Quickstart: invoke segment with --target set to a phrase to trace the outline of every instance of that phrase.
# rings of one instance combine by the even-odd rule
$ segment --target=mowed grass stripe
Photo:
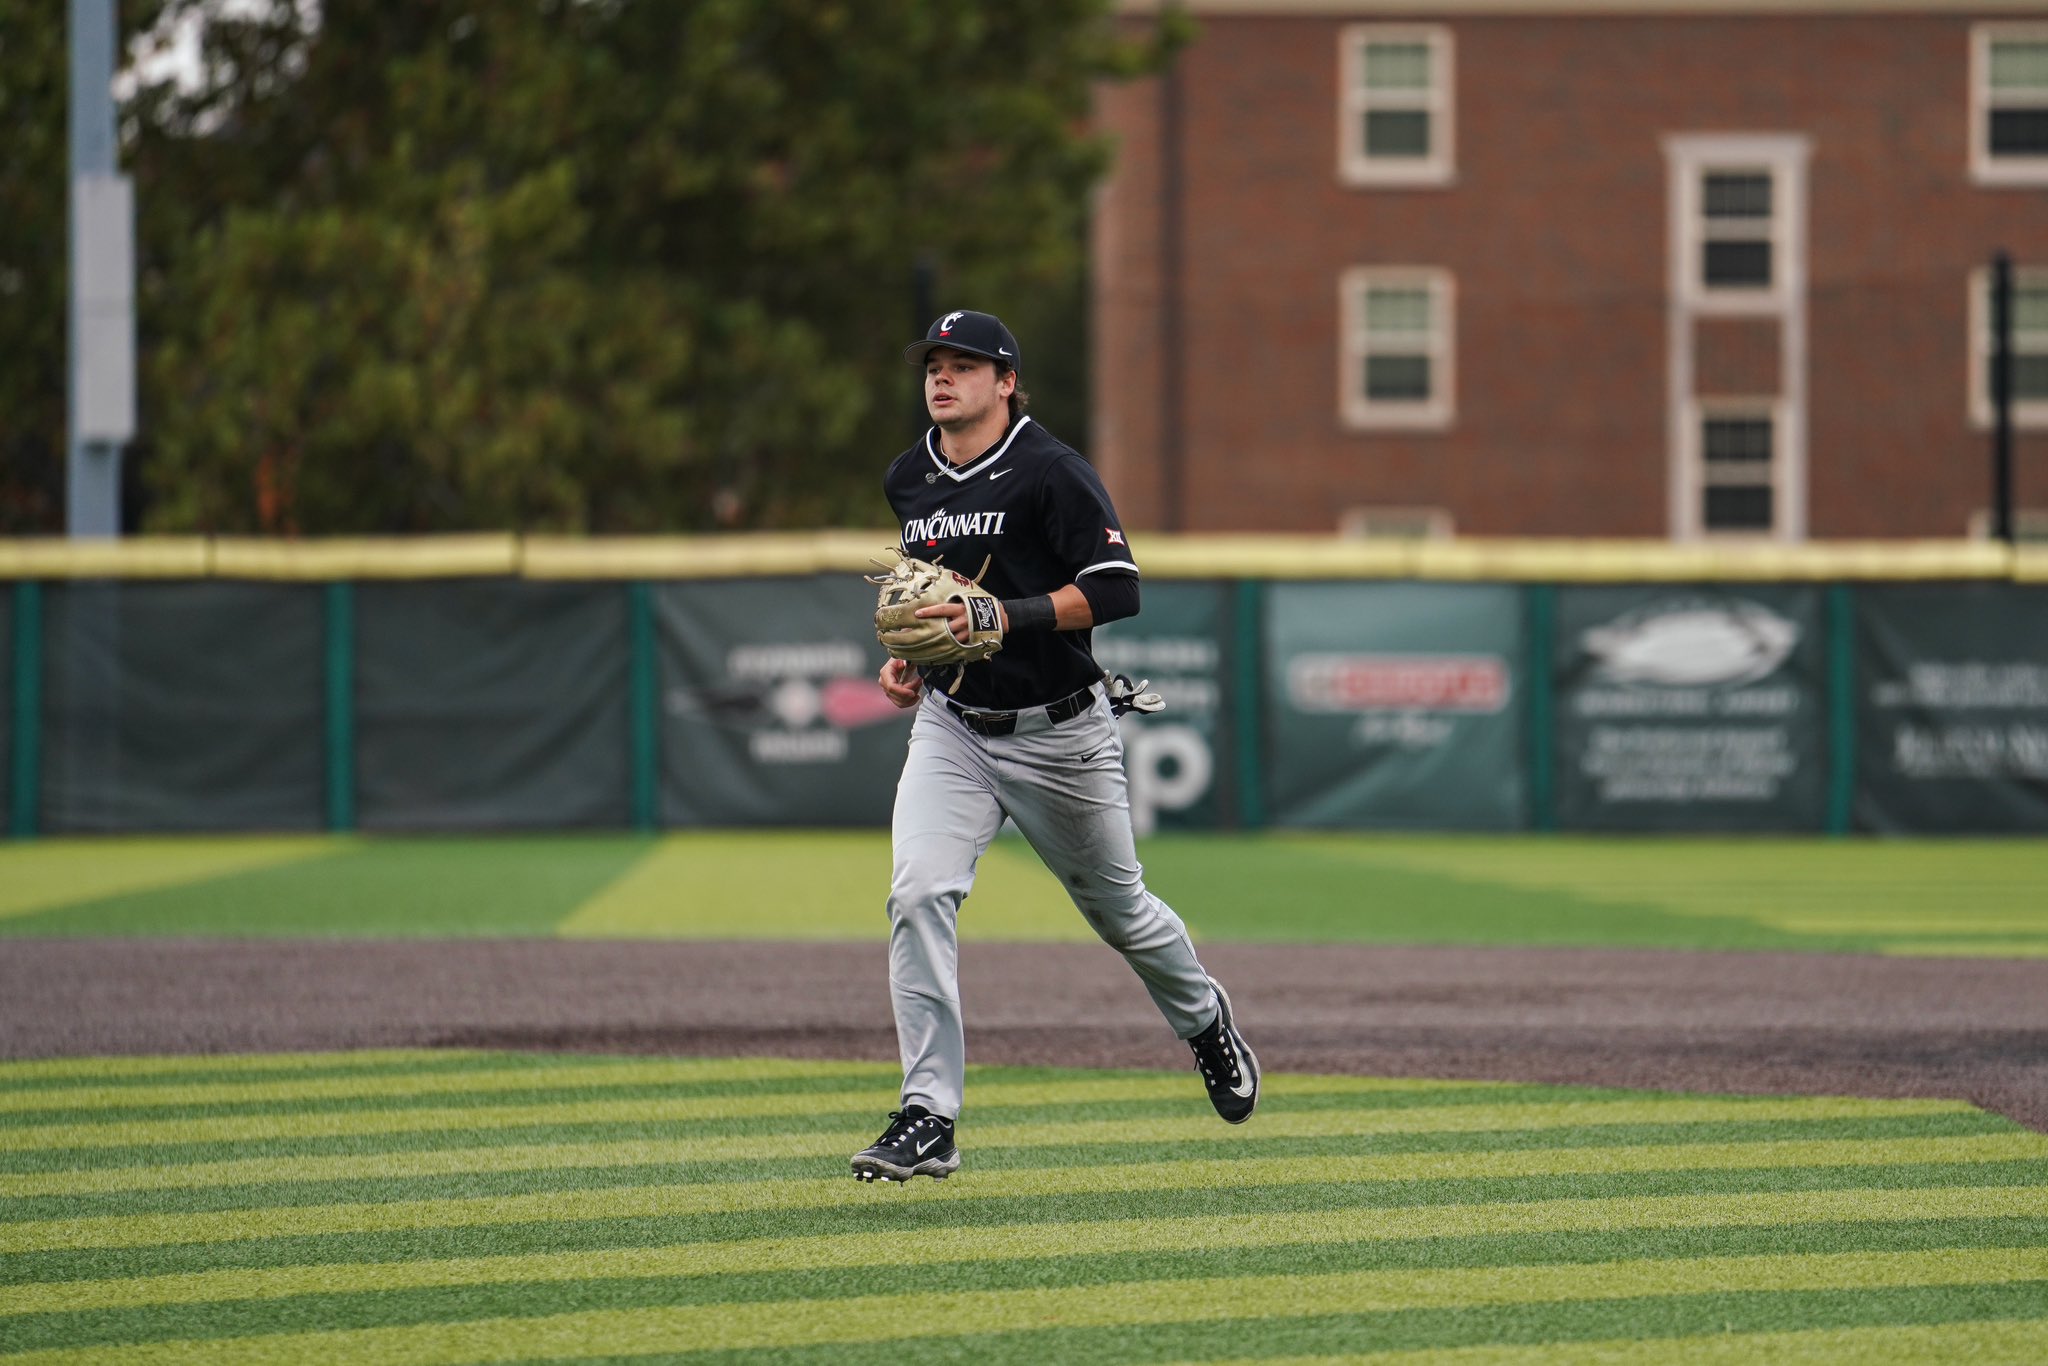
[[[822,1081],[846,1087],[890,1084],[901,1070],[884,1065],[852,1069],[843,1063],[812,1063],[735,1071],[730,1061],[712,1071],[673,1060],[589,1060],[520,1063],[454,1071],[413,1071],[254,1080],[238,1079],[50,1087],[15,1086],[0,1090],[0,1114],[45,1109],[84,1110],[247,1104],[279,1105],[314,1100],[395,1098],[439,1094],[720,1083],[745,1084],[785,1080]]]
[[[1328,1366],[1340,1362],[1363,1366],[1665,1366],[1679,1360],[1691,1366],[1751,1366],[1764,1361],[1776,1366],[1805,1366],[1882,1361],[1968,1361],[1974,1366],[2036,1366],[2048,1358],[2048,1319],[2009,1319],[1763,1332],[1742,1332],[1641,1339],[1508,1344],[1327,1355],[1201,1359],[1203,1366]],[[1196,1366],[1193,1358],[1173,1366]]]
[[[1209,1115],[981,1126],[962,1133],[978,1159],[1013,1150],[1223,1142],[1242,1144],[1333,1139],[1499,1137],[1501,1146],[1550,1146],[1561,1136],[1589,1135],[1595,1145],[1602,1129],[1634,1129],[1637,1143],[1735,1142],[1753,1135],[1723,1133],[1726,1126],[1869,1124],[1888,1121],[1942,1127],[1943,1134],[1960,1137],[1950,1125],[2011,1134],[2009,1122],[1965,1108],[1928,1111],[1922,1102],[1844,1101],[1845,1114],[1824,1103],[1745,1101],[1607,1102],[1587,1112],[1575,1104],[1554,1106],[1424,1107],[1394,1111],[1334,1109],[1264,1113],[1250,1130],[1225,1130]],[[410,1179],[618,1167],[681,1166],[773,1158],[788,1161],[841,1156],[870,1141],[869,1128],[848,1126],[806,1132],[699,1135],[685,1138],[515,1144],[312,1156],[272,1156],[175,1165],[159,1163],[0,1175],[0,1200],[293,1183]],[[1773,1139],[1838,1136],[1775,1133]]]
[[[446,1366],[471,1361],[665,1352],[764,1349],[819,1344],[923,1339],[929,1347],[943,1344],[932,1325],[972,1325],[977,1333],[1023,1331],[1046,1326],[1124,1328],[1133,1326],[1512,1304],[1533,1304],[1734,1293],[1981,1285],[2048,1280],[2048,1249],[1940,1250],[1932,1253],[1722,1257],[1573,1264],[1140,1281],[1087,1286],[590,1311],[533,1317],[152,1344],[134,1357],[162,1366],[320,1366],[373,1360],[392,1366]],[[104,1346],[26,1352],[5,1358],[22,1366],[75,1366],[107,1360]]]
[[[705,1120],[859,1115],[865,1125],[895,1101],[901,1073],[893,1069],[864,1078],[766,1079],[679,1082],[646,1077],[609,1079],[567,1071],[530,1086],[512,1072],[504,1083],[375,1094],[255,1100],[233,1099],[191,1104],[126,1107],[33,1106],[0,1115],[0,1150],[8,1147],[17,1133],[68,1128],[117,1133],[116,1126],[287,1116],[313,1123],[320,1115],[438,1113],[496,1110],[532,1115],[549,1106],[631,1105],[644,1102],[700,1106]],[[1046,1109],[1202,1102],[1199,1083],[1191,1073],[1133,1076],[1071,1075],[1050,1082],[1013,1080],[973,1085],[974,1109]],[[1289,1100],[1328,1107],[1341,1100],[1353,1108],[1396,1108],[1418,1104],[1481,1104],[1539,1098],[1546,1103],[1655,1099],[1654,1093],[1496,1085],[1480,1090],[1447,1091],[1425,1083],[1403,1086],[1382,1082],[1361,1088],[1356,1078],[1308,1076],[1289,1088]]]
[[[863,1091],[822,1095],[735,1095],[576,1100],[541,1104],[353,1110],[29,1125],[0,1130],[0,1151],[137,1147],[429,1131],[459,1131],[562,1125],[634,1124],[829,1114],[874,1115],[877,1099]],[[1365,1107],[1336,1112],[1361,1117],[1356,1133],[1495,1129],[1700,1120],[1833,1118],[1967,1113],[1974,1108],[1963,1102],[1931,1100],[1871,1100],[1831,1097],[1640,1098],[1617,1092],[1614,1097],[1500,1106],[1470,1105],[1384,1109]],[[1192,1108],[1191,1081],[1170,1074],[1162,1077],[984,1085],[974,1092],[973,1115],[1010,1108],[1066,1106],[1103,1101],[1187,1100]],[[1348,1078],[1312,1077],[1276,1078],[1268,1100],[1293,1095],[1349,1093]]]
[[[478,1050],[437,1049],[380,1049],[278,1054],[92,1056],[0,1062],[0,1085],[107,1080],[128,1077],[161,1077],[200,1074],[232,1074],[303,1071],[313,1068],[377,1067],[415,1065],[449,1059],[474,1059],[492,1056]]]
[[[1966,1188],[2048,1184],[2048,1167],[2038,1161],[1909,1166],[1701,1170],[1532,1177],[1118,1190],[1012,1199],[1006,1197],[896,1200],[647,1218],[418,1228],[311,1237],[252,1237],[229,1243],[194,1243],[52,1251],[0,1257],[0,1285],[182,1274],[314,1264],[374,1263],[500,1255],[533,1255],[726,1241],[739,1237],[862,1235],[893,1230],[913,1239],[929,1229],[1205,1215],[1220,1219],[1254,1213],[1317,1213],[1335,1209],[1589,1199],[1861,1189]],[[1760,1242],[1770,1230],[1644,1232],[1632,1236],[1649,1247],[1573,1258],[1592,1262],[1627,1256],[1866,1250],[1943,1246],[2048,1246],[2048,1222],[2022,1219],[1998,1224],[2012,1233],[1989,1238],[1989,1221],[1951,1220],[1936,1224],[1829,1225],[1828,1246],[1808,1245],[1796,1224],[1781,1231],[1790,1243]],[[1371,1265],[1396,1265],[1402,1246],[1443,1247],[1439,1242],[1413,1245],[1381,1244]],[[1465,1259],[1462,1264],[1562,1259],[1513,1252]],[[1331,1256],[1297,1251],[1295,1261],[1334,1269]],[[1620,1235],[1541,1235],[1540,1240],[1610,1240]],[[1932,1242],[1906,1230],[1947,1229]],[[1863,1242],[1865,1227],[1886,1241]]]
[[[911,1289],[940,1294],[1208,1278],[1535,1265],[1603,1265],[1614,1261],[1872,1253],[1889,1255],[2048,1246],[2048,1222],[1967,1220],[1920,1224],[1891,1223],[1720,1229],[1625,1230],[1523,1237],[1189,1250],[1092,1257],[935,1263],[910,1268],[866,1267],[706,1277],[517,1282],[359,1294],[343,1293],[37,1315],[0,1320],[7,1344],[16,1350],[211,1338],[237,1338],[318,1328],[329,1332],[441,1322],[543,1316],[591,1311],[848,1298]],[[1709,1332],[1734,1321],[1699,1314],[1700,1302],[1744,1307],[1751,1326],[1787,1327],[1887,1321],[1883,1315],[1852,1319],[1767,1312],[1766,1303],[1783,1295],[1753,1294],[1704,1296],[1685,1305],[1696,1317],[1689,1324],[1664,1316],[1632,1326],[1639,1332]],[[1924,1321],[1946,1317],[2023,1316],[2034,1311],[2024,1291],[2007,1286],[1948,1288],[1936,1297],[1949,1312],[1905,1309],[1889,1321]],[[1409,1333],[1401,1340],[1368,1330],[1350,1340],[1392,1347],[1499,1341],[1498,1332]],[[1554,1306],[1465,1312],[1517,1325],[1586,1312]],[[1834,1300],[1929,1297],[1925,1289],[1833,1293]],[[1425,1309],[1375,1315],[1379,1323],[1443,1313]],[[1554,1335],[1599,1338],[1626,1336],[1611,1328]],[[1034,1351],[998,1359],[1059,1360],[1058,1352]],[[973,1359],[967,1344],[947,1343],[956,1359]],[[1518,1331],[1504,1336],[1525,1342],[1553,1335]],[[1168,1330],[1154,1326],[1136,1336],[1148,1344]],[[1213,1350],[1242,1351],[1241,1342]]]
[[[1767,1141],[1751,1143],[1165,1162],[1014,1170],[985,1174],[975,1180],[914,1184],[900,1191],[877,1190],[840,1175],[831,1178],[632,1186],[467,1198],[258,1208],[174,1215],[119,1215],[0,1223],[0,1254],[314,1236],[571,1220],[609,1220],[844,1206],[860,1201],[1030,1198],[1051,1195],[1193,1188],[1710,1169],[1969,1163],[2048,1158],[2048,1137],[2022,1133],[1872,1141]]]
[[[2048,1218],[2048,1186],[1877,1190],[1552,1200],[1454,1206],[1403,1206],[1263,1215],[1170,1217],[931,1229],[909,1238],[898,1232],[766,1238],[594,1251],[360,1264],[327,1264],[19,1285],[0,1301],[0,1316],[530,1282],[689,1277],[1186,1251],[1202,1247],[1241,1248],[1663,1229],[1708,1229],[1897,1221],[1907,1212],[1914,1221]]]

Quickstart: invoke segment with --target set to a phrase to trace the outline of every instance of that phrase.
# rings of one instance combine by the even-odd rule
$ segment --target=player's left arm
[[[1076,454],[1066,454],[1048,466],[1039,489],[1041,531],[1052,550],[1073,576],[1070,582],[1049,594],[1050,618],[1028,598],[1013,608],[1010,600],[1004,603],[1012,618],[1035,615],[1012,629],[1083,630],[1135,615],[1139,607],[1139,572],[1111,500],[1094,469]]]
[[[1079,631],[1135,615],[1139,609],[1139,571],[1107,492],[1092,467],[1072,453],[1052,462],[1038,487],[1040,532],[1074,578],[1048,594],[1002,600],[1003,631]],[[956,603],[921,610],[920,615],[949,614],[955,635],[965,639],[966,611]]]

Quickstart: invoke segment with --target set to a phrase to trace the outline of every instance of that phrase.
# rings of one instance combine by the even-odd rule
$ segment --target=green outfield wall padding
[[[1565,830],[1815,832],[1824,827],[1827,795],[1825,645],[1820,588],[1811,585],[1709,583],[1686,585],[1568,585],[1557,588],[1554,648],[1557,825]]]
[[[1236,581],[1233,594],[1234,612],[1231,651],[1236,699],[1233,728],[1238,741],[1235,750],[1239,825],[1246,830],[1260,829],[1266,822],[1265,789],[1268,747],[1262,682],[1265,647],[1263,586],[1255,580]]]
[[[231,582],[111,581],[54,583],[45,589],[40,828],[52,832],[318,828],[322,814],[320,595],[313,586]]]
[[[327,584],[324,591],[325,730],[326,822],[330,830],[344,832],[355,829],[355,637],[353,584],[344,581]]]
[[[1233,667],[1233,596],[1228,585],[1216,582],[1180,581],[1144,585],[1140,615],[1095,629],[1091,643],[1101,667],[1146,682],[1165,699],[1165,710],[1149,716],[1128,715],[1122,723],[1133,822],[1139,834],[1178,829],[1210,829],[1234,823],[1237,815],[1235,739],[1237,678]]]
[[[1849,832],[1853,818],[1857,723],[1855,696],[1855,590],[1848,584],[1830,585],[1827,596],[1828,654],[1827,750],[1829,770],[1827,832],[1838,836]]]
[[[1855,593],[1857,745],[1855,822],[1860,828],[1883,832],[2048,834],[2048,587],[1981,583],[1865,585]]]
[[[1267,816],[1277,826],[1510,831],[1525,826],[1523,719],[1515,696],[1525,655],[1521,590],[1514,585],[1340,582],[1288,583],[1266,587],[1265,707],[1272,749],[1267,776]]]
[[[1167,711],[1124,724],[1134,821],[1141,831],[1273,827],[1450,830],[2048,833],[2048,582],[1646,582],[1627,584],[1189,578],[1147,581],[1143,614],[1097,633],[1101,661],[1162,691]],[[837,570],[777,578],[638,580],[517,577],[303,581],[192,577],[0,579],[0,831],[433,830],[887,824],[910,720],[879,693],[870,586]],[[176,547],[141,548],[171,566]]]
[[[14,677],[16,652],[14,639],[15,599],[20,589],[17,585],[0,584],[0,830],[12,834],[28,833],[15,830],[12,817],[17,779],[14,768],[15,734],[21,723],[14,713],[13,700],[16,686]]]
[[[629,638],[630,644],[629,676],[631,799],[632,823],[637,830],[650,831],[657,827],[659,756],[658,727],[658,662],[656,657],[654,611],[650,586],[642,581],[628,585]]]
[[[890,705],[875,681],[885,655],[873,634],[874,589],[853,575],[820,575],[795,578],[672,582],[654,587],[661,689],[661,806],[664,823],[675,826],[801,824],[832,826],[888,824],[913,713]]]
[[[1543,832],[1555,830],[1555,717],[1552,661],[1555,649],[1556,588],[1546,583],[1526,587],[1525,723],[1528,760],[1528,801],[1530,829]]]
[[[357,819],[366,831],[571,827],[625,827],[629,822],[626,598],[615,585],[482,579],[400,583],[359,583],[355,589]]]

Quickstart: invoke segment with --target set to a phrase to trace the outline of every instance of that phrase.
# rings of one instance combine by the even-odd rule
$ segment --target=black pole
[[[923,337],[936,315],[935,291],[936,269],[931,253],[925,252],[919,254],[913,266],[911,297],[912,318],[910,336]],[[913,441],[921,440],[931,424],[929,413],[924,401],[921,378],[913,395],[911,432]]]
[[[2013,461],[2012,457],[2014,381],[2013,313],[2013,273],[2010,253],[2001,250],[1993,257],[1991,289],[1991,328],[1990,385],[1993,414],[1993,475],[1992,536],[2011,546],[2015,541],[2013,510]]]
[[[1159,313],[1160,333],[1160,435],[1159,439],[1161,518],[1165,531],[1174,532],[1185,530],[1184,507],[1185,414],[1183,258],[1184,248],[1183,82],[1180,55],[1176,54],[1161,76],[1160,141]]]

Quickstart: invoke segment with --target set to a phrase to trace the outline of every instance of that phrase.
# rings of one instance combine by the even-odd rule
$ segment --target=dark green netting
[[[356,590],[356,724],[357,820],[366,829],[399,830],[617,826],[629,824],[626,588],[618,584],[553,584],[508,579],[364,584]]]
[[[14,725],[14,597],[16,590],[13,584],[0,584],[0,836],[4,836],[11,827],[13,812],[13,769],[15,748]]]
[[[1855,598],[1857,740],[1855,822],[1859,828],[1889,833],[2041,833],[2048,830],[2048,589],[2004,583],[1929,583],[1859,586]]]
[[[148,829],[308,829],[320,826],[322,807],[321,613],[317,587],[241,583],[86,582],[47,585],[43,595],[44,655],[41,827],[50,832],[98,832]]]

